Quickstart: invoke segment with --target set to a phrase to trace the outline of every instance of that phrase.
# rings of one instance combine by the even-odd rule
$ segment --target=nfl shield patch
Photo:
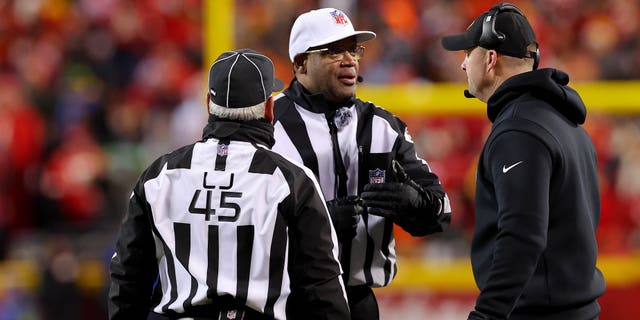
[[[220,156],[227,156],[228,152],[228,145],[226,144],[218,144],[217,149],[217,155]]]
[[[369,170],[369,183],[375,184],[384,183],[385,179],[386,171],[378,168],[374,169],[376,170]]]
[[[349,110],[349,108],[345,107],[339,108],[336,112],[334,119],[334,123],[335,123],[337,128],[340,129],[348,125],[351,120],[352,116]]]
[[[227,319],[236,319],[237,314],[237,310],[231,310],[227,311]]]

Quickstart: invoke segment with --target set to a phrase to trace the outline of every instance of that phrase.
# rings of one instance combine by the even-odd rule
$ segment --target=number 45
[[[235,222],[238,218],[241,212],[241,208],[239,204],[228,200],[228,198],[242,198],[242,192],[221,191],[219,204],[217,208],[219,209],[224,208],[232,209],[235,213],[231,216],[222,216],[218,215],[218,221],[223,222]],[[210,221],[211,215],[216,215],[216,208],[212,208],[211,203],[211,198],[213,190],[207,190],[205,208],[197,208],[196,204],[202,190],[196,190],[189,206],[189,212],[192,214],[203,214],[206,221]]]

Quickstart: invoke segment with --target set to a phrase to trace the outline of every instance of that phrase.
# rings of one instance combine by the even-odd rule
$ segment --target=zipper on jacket
[[[326,115],[327,122],[329,126],[332,145],[334,165],[335,183],[335,189],[334,193],[337,198],[342,198],[347,196],[347,177],[346,170],[341,154],[338,141],[337,132],[338,131],[333,119],[335,112],[333,112]]]

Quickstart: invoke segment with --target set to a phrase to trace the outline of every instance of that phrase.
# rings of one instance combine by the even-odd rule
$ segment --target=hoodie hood
[[[576,124],[584,124],[586,117],[586,106],[577,92],[567,85],[569,81],[569,76],[564,72],[556,69],[546,68],[516,75],[508,79],[497,88],[496,92],[488,99],[488,116],[492,123],[501,111],[512,101],[525,94],[530,94],[536,98],[547,102],[570,121]]]

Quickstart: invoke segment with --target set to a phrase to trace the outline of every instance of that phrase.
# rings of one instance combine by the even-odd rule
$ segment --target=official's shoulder
[[[248,172],[253,173],[263,174],[267,174],[272,175],[277,167],[277,154],[270,150],[258,148],[254,154],[253,158],[250,165]]]
[[[250,173],[273,174],[277,167],[284,171],[299,170],[303,169],[301,167],[290,160],[286,158],[282,155],[273,151],[266,149],[259,148],[256,151],[252,160],[249,170]]]
[[[274,96],[274,123],[279,122],[280,118],[286,113],[293,108],[294,104],[292,100],[283,92],[282,92]]]
[[[250,173],[269,174],[274,174],[277,167],[286,177],[296,177],[313,175],[310,170],[305,167],[301,164],[295,162],[276,152],[266,149],[258,149],[254,155],[249,170]]]
[[[382,106],[376,105],[375,102],[369,101],[364,101],[360,99],[355,99],[355,102],[358,107],[364,112],[370,112],[374,114],[375,115],[380,116],[384,118],[396,118],[396,116]]]
[[[292,104],[291,101],[291,100],[284,92],[280,92],[282,93],[279,93],[273,97],[274,103],[274,107],[280,108],[285,107]]]
[[[284,97],[285,97],[287,96],[283,93],[285,92],[282,92],[278,93],[278,94],[274,96],[274,101],[277,101],[283,98]]]
[[[157,177],[157,176],[165,166],[169,169],[175,169],[182,168],[187,169],[191,167],[191,162],[194,146],[196,144],[190,144],[176,149],[171,152],[162,155],[155,159],[146,169],[141,176],[142,176],[144,180],[148,180]]]
[[[356,99],[356,104],[360,110],[361,114],[366,117],[366,115],[374,116],[383,119],[390,125],[397,130],[401,132],[407,127],[404,121],[383,107],[375,104],[374,102],[368,101],[363,101],[359,99]]]

